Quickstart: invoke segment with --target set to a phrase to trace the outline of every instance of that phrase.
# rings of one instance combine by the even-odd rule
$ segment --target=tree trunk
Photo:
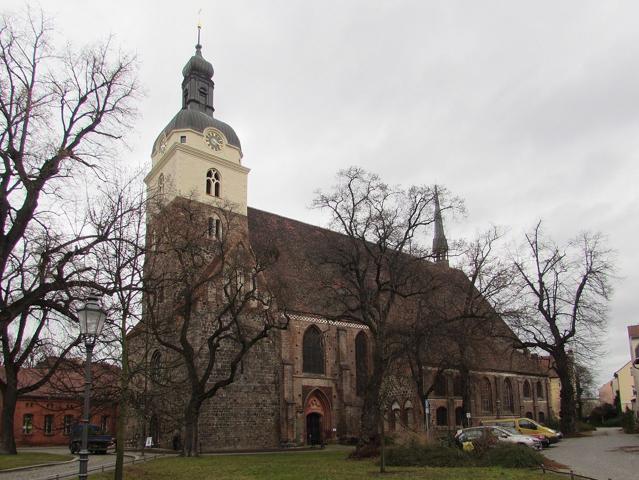
[[[185,411],[185,430],[184,447],[183,454],[188,457],[194,456],[198,456],[199,452],[198,426],[200,406],[195,400],[190,400]]]
[[[125,437],[124,432],[126,427],[128,410],[128,381],[130,377],[129,373],[128,354],[126,335],[126,324],[124,324],[121,332],[123,345],[122,346],[122,370],[120,374],[120,400],[119,405],[116,432],[116,458],[114,480],[121,480],[125,477],[123,475],[124,459],[124,441]]]
[[[380,433],[379,432],[380,412],[381,408],[380,401],[380,393],[383,377],[384,368],[382,356],[375,351],[380,348],[376,347],[373,353],[373,370],[368,382],[365,393],[361,416],[360,427],[360,434],[357,448],[354,454],[357,457],[364,457],[373,456],[378,453]]]
[[[561,383],[560,398],[560,418],[561,431],[565,434],[575,433],[576,429],[576,411],[575,390],[573,382],[573,371],[571,361],[567,355],[562,352],[554,356],[556,371]]]
[[[468,368],[464,365],[459,368],[460,374],[460,379],[462,394],[462,422],[463,426],[470,427],[470,421],[466,414],[471,412],[471,388],[470,373]]]
[[[17,400],[17,379],[7,369],[6,387],[2,393],[1,428],[1,435],[0,454],[17,454],[14,432],[14,419]]]

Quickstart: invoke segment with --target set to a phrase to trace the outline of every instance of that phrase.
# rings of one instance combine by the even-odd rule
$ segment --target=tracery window
[[[321,333],[317,327],[313,325],[306,330],[303,339],[303,372],[308,373],[324,374],[324,352],[322,342]]]
[[[220,197],[220,192],[221,180],[220,175],[218,171],[214,169],[208,169],[206,176],[206,194],[211,195],[216,197]]]
[[[492,395],[492,389],[490,381],[486,378],[481,380],[480,390],[481,404],[483,412],[492,413],[493,408]]]
[[[368,379],[368,344],[366,334],[361,330],[357,335],[355,341],[356,367],[356,394],[359,396],[363,396],[366,390]]]
[[[537,398],[542,399],[544,398],[543,386],[541,381],[538,381],[537,384]]]
[[[514,412],[514,401],[512,385],[509,379],[505,379],[503,389],[503,403],[504,409],[508,412]]]
[[[156,382],[160,381],[161,375],[161,352],[157,349],[152,355],[150,365],[150,375],[152,380]]]
[[[529,381],[527,380],[526,379],[523,385],[523,394],[524,398],[530,398],[531,396],[531,386]]]

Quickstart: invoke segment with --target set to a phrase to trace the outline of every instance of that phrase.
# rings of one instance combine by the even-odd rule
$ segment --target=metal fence
[[[140,458],[129,458],[128,461],[125,457],[124,465],[131,465],[136,464],[143,463],[147,461],[155,459],[164,455],[146,455]],[[71,472],[73,473],[58,474],[47,477],[42,480],[60,480],[70,478],[78,477],[78,472]],[[87,473],[99,473],[111,470],[115,468],[115,463],[107,465],[102,465],[97,467],[89,468]]]
[[[573,480],[602,480],[600,479],[596,479],[592,477],[585,476],[574,473],[572,470],[568,471],[563,471],[551,469],[546,467],[542,465],[541,468],[543,474],[550,472],[554,474],[563,475]],[[607,480],[613,480],[608,478]]]

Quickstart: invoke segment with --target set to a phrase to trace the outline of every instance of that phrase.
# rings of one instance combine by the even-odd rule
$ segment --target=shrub
[[[601,424],[602,427],[621,427],[621,417],[615,417],[603,421]]]
[[[624,432],[631,434],[637,432],[637,427],[635,415],[636,414],[632,411],[627,408],[621,418],[621,426]]]
[[[537,451],[525,446],[519,445],[499,444],[489,449],[479,458],[480,465],[485,466],[509,468],[530,468],[540,466],[543,462],[543,456]]]
[[[602,425],[605,421],[610,420],[617,417],[618,415],[617,409],[611,404],[605,403],[594,408],[591,412],[589,418],[589,422],[594,425]]]
[[[406,446],[399,446],[388,449],[386,453],[386,464],[390,466],[416,466],[449,467],[468,466],[472,464],[472,457],[457,447],[448,447],[436,445],[420,445],[416,443],[412,443]]]
[[[578,421],[577,424],[577,431],[582,432],[594,431],[596,428],[595,426],[589,423],[582,421]]]

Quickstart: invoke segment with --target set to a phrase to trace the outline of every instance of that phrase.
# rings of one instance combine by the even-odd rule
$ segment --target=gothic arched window
[[[544,397],[543,386],[541,381],[538,381],[537,384],[537,396],[539,399],[543,399]]]
[[[356,394],[359,396],[363,396],[367,387],[368,379],[368,344],[366,334],[361,330],[357,335],[355,341],[356,371]]]
[[[523,385],[523,394],[524,398],[530,398],[531,396],[531,386],[529,381],[527,380],[526,379]]]
[[[218,171],[214,169],[208,169],[206,176],[206,194],[211,195],[216,197],[220,197],[220,192],[221,180],[220,175]]]
[[[504,409],[508,412],[514,412],[514,401],[512,385],[509,379],[505,379],[503,387],[503,403]]]
[[[492,401],[492,389],[491,384],[487,377],[481,380],[480,391],[482,412],[492,413],[493,408]]]
[[[150,366],[150,375],[152,380],[156,382],[160,381],[161,375],[161,353],[159,350],[155,350],[151,357]]]
[[[463,426],[463,422],[465,417],[463,409],[461,406],[455,408],[455,425],[458,426]]]
[[[545,424],[545,416],[544,412],[540,411],[538,413],[538,421],[543,424],[544,422]]]
[[[448,412],[446,407],[439,407],[436,411],[436,424],[439,426],[444,426],[448,425]]]
[[[308,373],[313,373],[324,374],[324,353],[322,343],[321,333],[317,327],[313,325],[306,330],[303,339],[303,372]]]

